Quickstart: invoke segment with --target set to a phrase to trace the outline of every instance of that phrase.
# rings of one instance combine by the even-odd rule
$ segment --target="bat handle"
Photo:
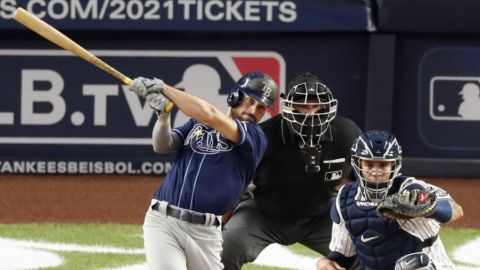
[[[133,82],[132,81],[129,77],[124,77],[123,79],[123,83],[127,85],[129,85]]]
[[[174,103],[170,101],[165,105],[164,112],[168,113],[173,109],[174,105]],[[123,81],[126,85],[129,85],[133,82],[132,81],[128,76],[127,78],[126,76],[122,79]]]
[[[174,105],[174,103],[170,101],[166,104],[166,105],[164,109],[165,112],[168,113],[173,109]]]

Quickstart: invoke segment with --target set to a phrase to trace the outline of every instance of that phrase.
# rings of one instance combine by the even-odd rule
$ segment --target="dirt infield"
[[[142,224],[145,211],[152,195],[160,181],[160,177],[134,176],[115,176],[109,175],[97,176],[42,176],[20,175],[0,175],[0,223],[60,222],[65,223],[115,223]],[[480,179],[440,179],[426,178],[424,179],[447,190],[463,207],[465,214],[464,218],[447,225],[451,227],[457,227],[480,228],[480,215],[475,214],[480,205]]]

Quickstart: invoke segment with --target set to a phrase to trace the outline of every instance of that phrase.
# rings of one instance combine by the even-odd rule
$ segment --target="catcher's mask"
[[[305,159],[307,172],[316,172],[320,171],[320,164],[321,149],[320,140],[322,136],[328,129],[331,121],[335,118],[337,109],[338,101],[334,99],[330,90],[315,76],[307,72],[293,79],[289,84],[287,94],[282,102],[282,116],[291,132],[300,139],[299,144],[300,149]]]
[[[374,130],[366,132],[354,141],[351,150],[351,163],[364,194],[368,199],[374,202],[378,202],[386,197],[389,189],[393,183],[393,179],[397,176],[402,165],[402,150],[395,137],[391,134],[385,131]],[[388,175],[383,179],[379,180],[367,179],[366,175],[371,175],[371,168],[362,168],[361,163],[362,160],[376,162],[383,162],[391,164],[393,165],[386,171],[382,171]]]

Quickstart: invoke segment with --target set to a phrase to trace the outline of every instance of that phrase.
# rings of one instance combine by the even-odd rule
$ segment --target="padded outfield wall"
[[[253,69],[260,69],[270,74],[284,90],[289,79],[306,70],[319,76],[331,89],[340,102],[339,114],[352,118],[363,129],[385,129],[393,132],[405,148],[405,170],[419,175],[479,177],[480,171],[476,168],[480,159],[480,119],[464,119],[457,113],[461,102],[458,94],[465,83],[479,84],[480,67],[475,60],[480,48],[478,34],[460,35],[453,30],[442,32],[425,30],[418,32],[416,27],[403,29],[396,28],[404,15],[393,13],[391,8],[403,1],[326,0],[322,1],[220,1],[216,0],[190,1],[133,0],[113,1],[5,1],[0,1],[0,76],[2,80],[0,106],[0,129],[1,173],[57,174],[164,174],[171,165],[171,157],[157,157],[152,152],[149,139],[155,119],[153,112],[117,80],[100,70],[49,43],[11,19],[14,9],[19,6],[30,10],[128,76],[156,76],[175,86],[205,98],[224,110],[230,85],[243,74]],[[180,124],[186,118],[175,110],[172,115],[173,124]],[[427,8],[409,16],[422,17],[429,13]],[[269,115],[277,114],[280,108],[277,103]],[[386,15],[397,16],[398,20],[389,19]]]

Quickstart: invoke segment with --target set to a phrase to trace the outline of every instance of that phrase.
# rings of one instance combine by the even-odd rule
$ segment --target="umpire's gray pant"
[[[232,216],[225,226],[223,233],[224,238],[222,259],[226,270],[240,270],[243,264],[254,261],[263,249],[272,243],[278,243],[284,245],[289,245],[298,242],[324,255],[328,254],[332,223],[328,213],[308,219],[296,222],[282,221],[275,221],[266,216],[258,207],[253,199],[246,199],[238,204]]]
[[[158,201],[153,200],[146,214],[143,227],[144,235],[144,243],[147,263],[150,270],[219,270],[223,269],[223,264],[221,263],[220,256],[222,248],[222,238],[221,227],[209,226],[198,224],[193,224],[165,215],[167,202],[160,202],[159,211],[152,210],[152,205]]]

